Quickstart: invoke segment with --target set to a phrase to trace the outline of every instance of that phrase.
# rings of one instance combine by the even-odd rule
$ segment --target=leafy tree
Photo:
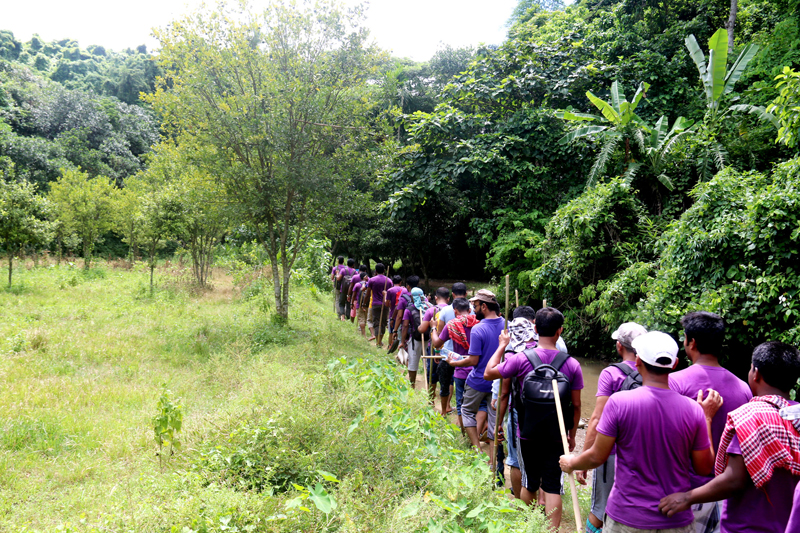
[[[105,177],[90,178],[88,174],[79,170],[69,170],[65,169],[59,179],[51,185],[49,196],[55,207],[57,218],[68,234],[75,234],[81,242],[84,260],[84,269],[90,268],[94,246],[107,231],[112,228],[117,191]]]
[[[163,247],[167,239],[174,238],[181,233],[181,228],[184,222],[184,207],[176,191],[170,187],[166,186],[145,192],[139,199],[140,203],[139,210],[141,219],[140,236],[141,241],[148,255],[148,265],[150,269],[150,294],[153,295],[154,285],[154,271],[157,264],[157,251]]]
[[[780,94],[771,105],[767,108],[767,112],[776,114],[780,124],[777,141],[791,148],[797,147],[800,134],[800,73],[789,67],[785,67],[782,73],[775,79],[780,80],[777,86],[780,90]]]
[[[272,4],[260,16],[246,10],[234,15],[221,6],[219,12],[200,12],[156,33],[161,42],[160,61],[167,74],[150,100],[162,114],[167,127],[192,134],[199,144],[212,146],[217,152],[220,165],[215,171],[269,255],[272,267],[277,320],[287,321],[289,313],[289,284],[293,263],[309,238],[334,223],[334,217],[344,212],[353,193],[340,168],[347,162],[336,158],[336,152],[363,133],[365,81],[372,63],[372,52],[364,47],[367,31],[355,25],[363,18],[360,8],[343,11],[328,2],[313,7]]]
[[[0,239],[8,256],[8,287],[12,286],[13,256],[27,246],[37,246],[46,244],[51,237],[51,224],[48,220],[50,213],[50,203],[43,197],[36,194],[36,190],[33,184],[22,181],[8,181],[4,174],[0,179]]]

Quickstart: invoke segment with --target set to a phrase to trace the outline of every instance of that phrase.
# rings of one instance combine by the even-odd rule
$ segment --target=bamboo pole
[[[498,435],[501,422],[497,416],[497,409],[495,408],[496,412],[496,416],[494,433],[493,450],[491,460],[491,464],[493,476],[492,478],[494,481],[495,470],[496,472],[498,445]],[[510,298],[510,276],[506,274],[505,308],[505,324],[504,329],[508,332],[508,318]],[[504,358],[504,352],[501,356],[500,362],[502,365]],[[499,404],[500,398],[498,394],[497,404]]]
[[[519,300],[518,289],[515,289],[515,295],[516,303],[516,307],[519,307]]]
[[[553,378],[552,383],[558,418],[565,456],[570,454],[563,415],[558,388],[557,381]],[[579,503],[573,471],[568,474],[570,486],[577,533],[581,533],[582,521],[581,522]]]
[[[426,396],[430,396],[429,389],[429,384],[427,374],[427,367],[423,358],[425,357],[426,350],[424,333],[420,333],[421,335],[422,351],[420,359],[422,363],[425,383],[425,392]],[[422,324],[424,316],[421,308],[419,311],[420,315],[420,324]]]
[[[543,301],[543,308],[546,308],[547,306],[547,301],[545,298]]]

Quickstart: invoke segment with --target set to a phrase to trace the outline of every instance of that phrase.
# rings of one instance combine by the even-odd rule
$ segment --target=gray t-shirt
[[[443,322],[445,325],[451,320],[455,318],[455,312],[452,305],[448,305],[441,310],[439,314],[439,320]],[[444,348],[451,351],[453,350],[453,342],[450,338],[444,342]],[[438,323],[437,326],[438,329]]]

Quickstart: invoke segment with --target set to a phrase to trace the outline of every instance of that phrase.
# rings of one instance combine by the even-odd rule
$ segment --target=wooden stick
[[[493,477],[492,476],[493,483],[496,469],[496,463],[498,448],[498,434],[501,422],[496,415],[494,435],[493,450],[491,461]],[[510,298],[509,290],[510,276],[506,274],[505,311],[505,325],[504,329],[508,332],[508,318]],[[501,356],[500,363],[503,363],[504,357],[504,352]],[[500,398],[498,394],[497,404],[499,404]],[[497,416],[497,409],[496,414]]]
[[[518,289],[515,289],[516,307],[519,307],[519,300]]]
[[[545,298],[543,301],[543,308],[547,307],[547,301]]]
[[[425,392],[426,396],[429,396],[429,386],[427,374],[427,368],[424,360],[422,360],[425,356],[426,347],[425,344],[425,338],[424,333],[420,333],[421,335],[422,350],[421,357],[423,369],[424,378],[425,382]],[[422,324],[424,316],[421,308],[419,311],[420,315],[420,324]]]
[[[557,411],[564,452],[565,456],[570,454],[568,442],[558,388],[557,381],[553,378],[552,384]],[[582,529],[582,523],[580,515],[580,510],[573,471],[568,474],[570,486],[577,533],[581,533]]]

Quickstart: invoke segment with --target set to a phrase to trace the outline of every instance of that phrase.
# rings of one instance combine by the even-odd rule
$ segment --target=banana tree
[[[571,110],[563,110],[555,113],[558,118],[571,121],[598,121],[605,124],[595,124],[581,127],[569,133],[560,139],[560,144],[566,144],[582,137],[595,136],[599,137],[602,143],[601,149],[592,167],[587,182],[587,188],[595,183],[605,170],[608,163],[620,142],[624,140],[625,144],[625,162],[630,165],[632,161],[630,141],[633,137],[638,126],[644,124],[643,120],[634,112],[650,87],[648,83],[641,82],[630,103],[615,80],[611,85],[610,102],[606,102],[589,91],[586,94],[591,103],[600,111],[601,115],[578,113]]]
[[[703,146],[698,161],[700,171],[703,177],[708,177],[712,160],[720,171],[724,167],[727,154],[724,147],[715,139],[724,117],[733,112],[752,114],[778,127],[777,119],[763,107],[744,104],[734,104],[739,97],[729,99],[727,108],[724,106],[725,96],[731,93],[749,63],[755,56],[759,49],[758,45],[752,44],[746,45],[730,68],[728,68],[728,33],[726,29],[718,29],[708,41],[709,52],[707,57],[700,47],[694,35],[689,35],[685,40],[685,45],[699,72],[703,87],[707,110],[704,120],[704,131],[698,137],[698,142]]]
[[[643,165],[670,191],[674,190],[674,186],[665,171],[675,155],[675,149],[683,136],[691,132],[694,122],[683,117],[678,117],[670,130],[667,117],[661,116],[653,128],[645,127],[636,130],[635,136],[644,161],[631,163],[625,175],[625,180],[629,185]]]

